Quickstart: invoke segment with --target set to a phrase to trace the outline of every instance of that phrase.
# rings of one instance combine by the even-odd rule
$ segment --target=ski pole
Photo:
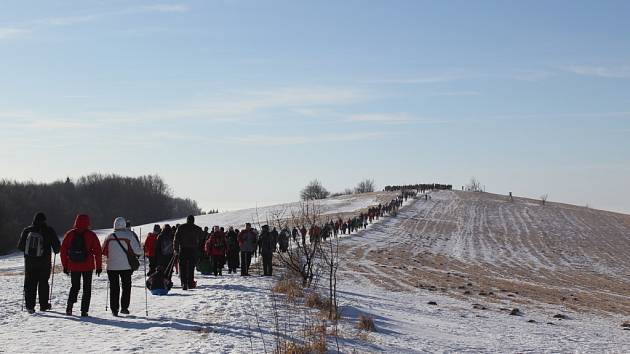
[[[52,273],[51,284],[49,298],[49,307],[52,308],[52,297],[54,286],[54,279],[56,262],[57,254],[55,253],[53,262]]]
[[[143,254],[143,258],[144,278],[145,298],[145,313],[148,318],[148,291],[146,285],[147,280],[146,265],[146,255],[144,251]],[[142,230],[140,227],[140,240],[142,240]]]

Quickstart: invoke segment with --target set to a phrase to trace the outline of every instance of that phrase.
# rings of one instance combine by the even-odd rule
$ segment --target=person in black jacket
[[[236,270],[239,266],[239,258],[240,248],[238,242],[238,230],[236,230],[232,227],[230,227],[227,236],[227,243],[228,249],[227,253],[228,273],[236,273]]]
[[[264,276],[272,276],[272,261],[273,253],[276,248],[276,241],[273,235],[273,232],[269,232],[269,226],[265,224],[262,228],[262,232],[259,238],[260,252],[262,257]]]
[[[195,220],[193,215],[188,215],[186,223],[178,227],[174,238],[174,251],[176,255],[179,255],[180,277],[183,291],[184,290],[195,288],[194,273],[198,258],[199,252],[199,241],[203,236],[203,230],[198,226],[194,224]]]
[[[25,304],[27,311],[31,314],[35,312],[36,296],[38,292],[39,295],[40,311],[46,311],[52,308],[49,302],[49,286],[48,282],[51,272],[51,249],[56,255],[60,250],[60,242],[54,229],[46,224],[46,217],[44,213],[38,212],[35,216],[32,225],[25,228],[22,233],[18,245],[18,249],[24,252],[25,264],[25,273],[24,288]]]

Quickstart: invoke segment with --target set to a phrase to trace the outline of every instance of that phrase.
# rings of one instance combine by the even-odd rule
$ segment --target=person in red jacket
[[[68,299],[66,311],[66,315],[72,315],[73,304],[77,302],[78,293],[81,287],[81,278],[83,278],[83,288],[81,306],[81,316],[87,318],[90,304],[91,294],[92,272],[96,269],[97,276],[100,276],[102,269],[102,251],[100,243],[95,233],[89,230],[90,224],[89,216],[84,214],[79,214],[76,218],[72,229],[66,232],[63,239],[60,252],[64,273],[70,275],[71,279],[71,286]]]
[[[222,270],[225,263],[225,259],[227,251],[227,242],[225,234],[218,226],[214,226],[213,230],[208,240],[205,245],[205,253],[212,258],[212,270],[215,276],[222,275]]]
[[[155,254],[155,245],[157,237],[161,231],[160,225],[156,224],[153,229],[153,232],[149,233],[146,238],[143,247],[144,251],[144,255],[149,259],[149,270],[148,274],[154,274],[157,264]]]

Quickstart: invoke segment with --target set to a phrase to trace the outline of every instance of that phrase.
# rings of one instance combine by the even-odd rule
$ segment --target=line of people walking
[[[36,298],[39,294],[40,311],[51,310],[49,279],[59,253],[64,274],[70,277],[71,282],[66,305],[66,315],[71,316],[80,291],[82,290],[80,316],[89,317],[93,274],[100,278],[103,267],[103,255],[106,259],[109,306],[113,316],[129,313],[133,273],[139,266],[138,258],[143,255],[147,258],[149,266],[146,287],[155,295],[166,295],[172,287],[172,271],[178,272],[182,290],[187,291],[196,287],[195,269],[204,275],[222,276],[226,263],[229,274],[235,274],[240,267],[240,276],[250,276],[252,258],[259,254],[262,260],[262,271],[264,276],[273,276],[273,253],[286,252],[290,246],[290,239],[305,246],[307,235],[311,244],[342,234],[350,234],[388,214],[393,216],[403,203],[413,193],[404,193],[387,203],[371,207],[358,215],[345,220],[338,218],[319,225],[314,223],[310,228],[286,225],[279,231],[274,227],[263,225],[260,232],[247,222],[243,231],[230,226],[226,234],[224,227],[214,226],[211,231],[197,226],[193,215],[188,216],[185,225],[155,225],[143,244],[124,217],[115,218],[112,232],[107,235],[101,244],[97,236],[90,228],[90,217],[85,214],[77,215],[72,228],[65,233],[61,244],[54,229],[47,225],[45,213],[40,212],[35,215],[32,224],[23,230],[18,245],[25,258],[24,305],[29,313],[35,312]],[[51,266],[51,254],[55,256]]]

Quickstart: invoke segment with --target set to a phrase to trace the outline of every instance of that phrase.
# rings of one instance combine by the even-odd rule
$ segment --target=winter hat
[[[127,222],[124,217],[118,217],[116,218],[115,218],[113,226],[114,228],[114,230],[123,230],[127,228]]]
[[[33,221],[33,225],[41,225],[45,223],[46,221],[46,217],[44,213],[43,212],[39,212],[34,216]]]

